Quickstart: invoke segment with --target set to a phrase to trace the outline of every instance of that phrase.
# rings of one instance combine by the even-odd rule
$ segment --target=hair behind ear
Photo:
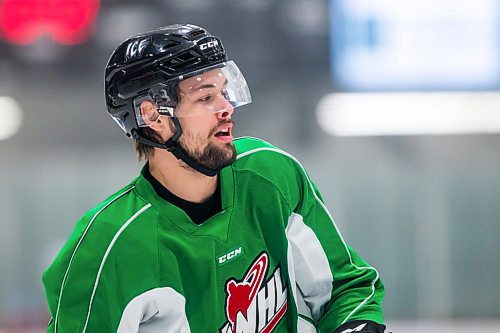
[[[137,141],[135,141],[135,148],[138,154],[139,161],[143,160],[147,160],[154,155],[154,147],[145,144]],[[148,127],[142,127],[138,129],[138,133],[140,136],[155,142],[162,143],[160,135],[154,130]]]

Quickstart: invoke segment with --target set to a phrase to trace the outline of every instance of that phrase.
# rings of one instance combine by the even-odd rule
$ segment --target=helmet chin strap
[[[182,128],[178,119],[175,115],[171,117],[175,127],[174,135],[163,144],[150,140],[139,135],[136,130],[132,130],[131,133],[132,138],[144,144],[159,148],[165,149],[173,154],[176,158],[181,160],[189,166],[195,170],[209,177],[213,177],[219,173],[221,169],[215,169],[209,168],[199,163],[189,156],[186,150],[181,147],[178,140],[182,133]]]

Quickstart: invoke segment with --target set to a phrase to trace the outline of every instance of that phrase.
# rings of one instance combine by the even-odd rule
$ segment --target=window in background
[[[330,0],[332,73],[334,81],[340,91],[423,90],[484,90],[500,88],[500,3],[496,0],[478,0],[474,1],[440,0],[401,1],[397,0]]]
[[[337,136],[371,136],[500,133],[500,92],[486,92],[500,89],[500,3],[496,0],[439,0],[402,1],[396,0],[331,0],[330,12],[332,73],[337,91],[324,97],[318,105],[316,115],[319,126],[328,133]]]

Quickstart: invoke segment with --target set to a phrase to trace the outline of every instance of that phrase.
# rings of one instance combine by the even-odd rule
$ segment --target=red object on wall
[[[57,43],[68,45],[80,44],[87,40],[100,8],[100,0],[0,0],[0,28],[5,39],[12,43],[19,44],[30,44],[35,42],[44,35],[48,35]]]

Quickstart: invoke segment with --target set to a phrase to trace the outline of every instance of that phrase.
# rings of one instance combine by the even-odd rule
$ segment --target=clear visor
[[[136,117],[139,126],[146,126],[140,112],[140,106],[143,101],[147,100],[151,101],[156,105],[159,115],[182,117],[202,116],[216,113],[233,112],[236,107],[251,103],[251,95],[245,79],[243,75],[237,66],[233,61],[229,61],[222,67],[206,70],[200,73],[189,77],[179,82],[177,89],[177,93],[180,99],[176,106],[173,104],[169,95],[172,93],[167,84],[158,84],[154,86],[149,90],[147,95],[136,98],[134,102]]]

